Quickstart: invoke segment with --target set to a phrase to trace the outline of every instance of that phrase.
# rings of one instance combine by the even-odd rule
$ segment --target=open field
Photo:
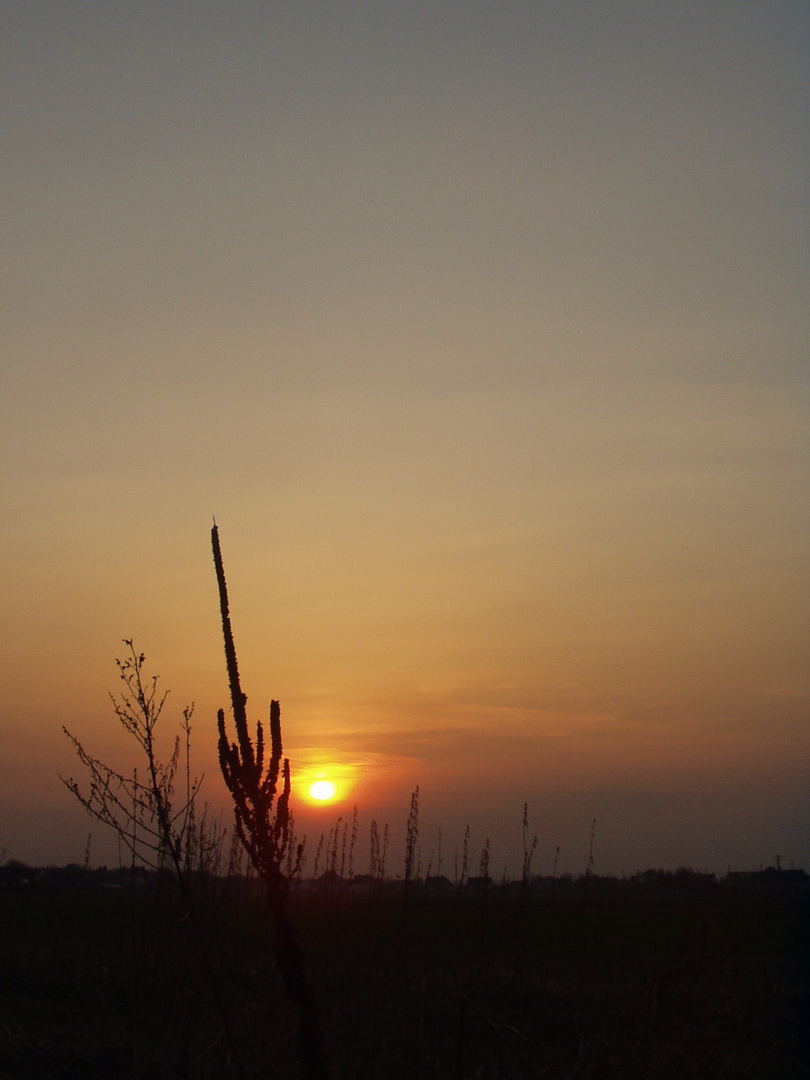
[[[549,1078],[777,1079],[810,1077],[806,1029],[810,1027],[808,956],[810,900],[806,894],[758,895],[717,890],[694,896],[665,896],[651,888],[604,896],[575,886],[564,892],[538,894],[495,888],[476,898],[453,890],[445,896],[354,894],[332,887],[294,895],[291,908],[302,939],[335,1077],[357,1080],[408,1078]],[[272,929],[255,891],[238,879],[198,894],[198,932],[169,887],[0,892],[0,1076],[11,1078],[149,1078],[294,1077],[293,1018],[275,969]],[[213,994],[218,994],[231,1027],[230,1049]],[[209,953],[209,971],[200,957],[200,934]]]

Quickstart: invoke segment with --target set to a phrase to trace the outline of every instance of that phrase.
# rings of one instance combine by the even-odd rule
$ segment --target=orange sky
[[[167,731],[194,700],[194,753],[212,806],[227,807],[215,757],[215,711],[229,701],[208,532],[219,522],[243,681],[254,721],[278,698],[295,777],[330,757],[354,783],[337,806],[296,811],[312,843],[358,803],[361,869],[367,869],[370,819],[391,824],[393,861],[400,858],[411,790],[420,785],[424,864],[438,840],[450,860],[469,822],[476,853],[490,835],[495,866],[519,873],[523,802],[539,835],[537,869],[585,870],[592,818],[597,818],[596,869],[627,873],[644,866],[757,867],[778,853],[810,869],[808,785],[808,517],[810,404],[807,359],[808,10],[795,3],[635,8],[625,4],[361,6],[277,5],[202,12],[195,4],[116,6],[84,2],[67,7],[5,6],[0,17],[5,198],[0,387],[3,604],[0,613],[0,853],[34,862],[82,861],[90,828],[94,862],[117,859],[116,847],[82,816],[56,777],[76,771],[62,724],[102,756],[130,760],[108,703],[124,638],[132,637],[171,692]]]

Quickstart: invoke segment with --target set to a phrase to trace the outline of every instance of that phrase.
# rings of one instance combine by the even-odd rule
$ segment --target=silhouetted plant
[[[349,850],[348,867],[348,875],[350,882],[353,877],[353,867],[354,853],[358,830],[358,809],[356,803],[353,808],[351,839]]]
[[[372,818],[370,826],[370,845],[369,874],[371,878],[376,878],[378,874],[379,858],[379,849],[380,845],[378,827],[376,820]]]
[[[341,859],[340,876],[341,883],[343,881],[345,876],[347,855],[348,833],[348,822],[344,822],[342,834]]]
[[[404,876],[406,891],[414,876],[416,843],[418,838],[419,790],[418,784],[412,794],[406,829],[406,844]]]
[[[289,882],[296,877],[300,877],[303,873],[305,858],[306,835],[300,842],[296,842],[293,814],[290,810],[289,819],[289,826],[291,841],[287,846],[285,874]]]
[[[594,848],[596,824],[596,818],[593,818],[591,823],[590,838],[588,862],[586,871],[582,878],[582,911],[584,920],[588,898],[589,884],[592,878],[595,864],[594,855]]]
[[[317,879],[321,853],[323,848],[325,838],[323,832],[320,836],[316,851],[313,870],[313,877]]]
[[[479,874],[483,885],[488,885],[490,881],[490,875],[489,871],[490,861],[490,840],[488,836],[482,849],[479,867]]]
[[[592,819],[591,827],[588,862],[585,877],[590,877],[593,872],[595,863],[594,854],[595,831],[596,827],[596,818]]]
[[[226,729],[224,710],[218,710],[219,758],[224,779],[233,799],[237,833],[264,884],[277,935],[276,957],[286,992],[299,1008],[298,1052],[300,1061],[308,1080],[321,1080],[329,1076],[324,1053],[322,1032],[305,970],[303,952],[288,913],[289,876],[284,871],[285,857],[293,840],[289,804],[291,781],[289,759],[283,758],[279,701],[271,701],[269,761],[265,762],[265,742],[262,724],[257,721],[255,746],[249,734],[246,709],[247,697],[242,691],[230,618],[226,583],[217,527],[214,523],[211,538],[218,586],[225,652],[236,737],[236,741],[229,741]],[[303,850],[300,844],[296,862],[298,866]]]
[[[327,868],[333,881],[338,877],[337,863],[338,859],[338,850],[341,833],[341,824],[343,820],[342,815],[337,818],[334,830],[330,830],[327,846]],[[342,877],[342,869],[339,877]]]
[[[456,858],[456,883],[459,889],[463,888],[468,879],[469,871],[469,847],[471,834],[469,825],[466,825],[463,843],[463,852],[461,874],[459,878],[457,860]]]
[[[528,809],[528,804],[524,802],[523,817],[523,830],[522,834],[523,844],[523,860],[522,883],[524,890],[528,887],[530,880],[532,859],[538,843],[538,835],[534,836],[530,844],[528,841],[529,832]]]
[[[389,834],[388,823],[385,824],[383,834],[381,839],[377,821],[372,818],[370,829],[370,862],[369,873],[380,885],[384,878],[387,853],[389,842]]]
[[[89,773],[89,791],[85,794],[76,780],[59,778],[92,816],[114,830],[134,857],[156,870],[169,861],[180,876],[190,868],[196,844],[194,806],[202,778],[192,780],[190,772],[190,721],[194,705],[183,710],[183,728],[186,738],[186,793],[183,805],[176,811],[173,806],[174,786],[180,754],[180,736],[176,737],[172,754],[167,765],[159,760],[156,744],[156,730],[169,692],[158,693],[158,676],[145,677],[145,654],[136,652],[132,640],[125,640],[130,655],[115,661],[125,689],[120,698],[109,694],[118,721],[140,746],[146,763],[147,782],[139,781],[136,768],[131,778],[113,769],[86,751],[82,743],[65,727],[63,731],[73,744],[78,757]]]

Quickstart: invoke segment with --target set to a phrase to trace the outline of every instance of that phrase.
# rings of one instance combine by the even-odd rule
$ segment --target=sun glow
[[[324,808],[334,804],[342,804],[350,797],[356,786],[358,778],[358,762],[348,761],[332,748],[319,747],[317,748],[306,748],[292,764],[292,789],[294,794],[302,798],[303,802],[311,808],[319,806]]]
[[[334,799],[337,791],[336,786],[332,781],[325,779],[319,779],[309,785],[308,790],[308,794],[311,799],[320,802],[326,802]]]

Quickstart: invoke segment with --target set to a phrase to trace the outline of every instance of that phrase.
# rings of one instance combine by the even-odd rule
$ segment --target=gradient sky
[[[132,638],[171,693],[163,723],[169,743],[183,706],[194,700],[193,751],[207,801],[229,813],[215,758],[215,710],[229,702],[209,535],[213,515],[220,529],[240,666],[253,720],[277,697],[294,780],[322,766],[341,779],[341,800],[317,813],[298,799],[296,813],[311,842],[358,804],[360,870],[366,869],[370,820],[390,823],[394,874],[413,786],[420,785],[422,869],[442,839],[447,874],[468,823],[475,860],[489,835],[494,872],[519,873],[523,802],[539,838],[535,870],[585,871],[593,817],[595,870],[621,873],[651,866],[743,869],[790,858],[810,871],[810,245],[810,10],[804,2],[667,3],[89,3],[0,4],[0,148],[3,173],[1,351],[0,853],[34,863],[81,861],[90,829],[93,863],[115,861],[115,846],[60,786],[57,774],[81,776],[61,729],[64,723],[93,751],[128,769],[135,760],[109,706],[125,638]]]

